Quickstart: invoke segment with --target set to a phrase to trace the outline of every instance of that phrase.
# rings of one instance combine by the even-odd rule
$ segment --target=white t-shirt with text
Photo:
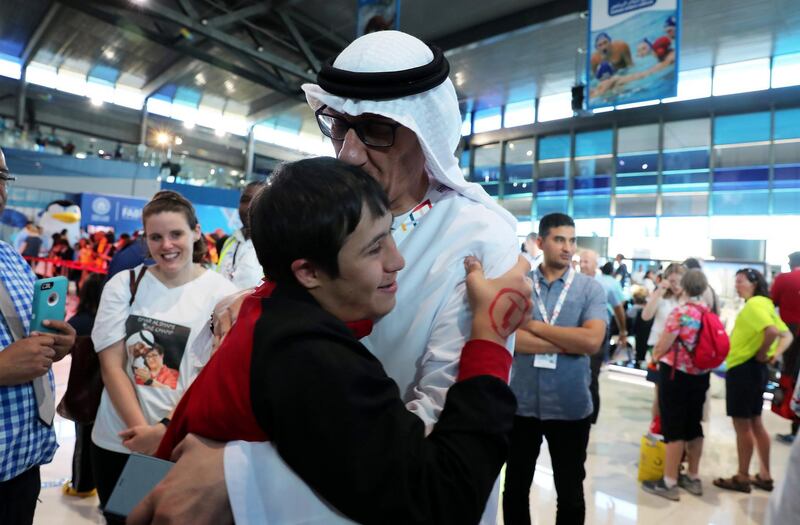
[[[143,414],[149,424],[154,424],[169,415],[191,383],[211,356],[207,345],[199,342],[205,342],[213,309],[219,300],[238,291],[234,284],[215,272],[207,271],[187,284],[169,289],[148,270],[139,284],[133,306],[129,307],[130,293],[130,273],[126,271],[113,276],[104,287],[92,334],[95,350],[100,353],[121,340],[125,347],[125,371],[134,386]],[[115,410],[106,389],[104,388],[91,439],[100,448],[121,453],[130,453],[117,434],[128,427]],[[142,266],[134,270],[137,276]]]

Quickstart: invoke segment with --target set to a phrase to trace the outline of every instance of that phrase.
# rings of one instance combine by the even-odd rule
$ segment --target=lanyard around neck
[[[548,316],[544,300],[541,295],[541,285],[538,278],[533,280],[533,284],[536,298],[535,302],[544,322],[551,325],[555,325],[556,321],[560,314],[568,292],[574,280],[576,272],[573,270],[568,268],[568,274],[563,288],[553,309],[552,317]]]

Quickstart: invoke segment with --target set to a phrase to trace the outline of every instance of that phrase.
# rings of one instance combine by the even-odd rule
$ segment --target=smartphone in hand
[[[44,333],[55,333],[56,331],[43,325],[43,321],[48,320],[52,320],[63,321],[66,313],[66,302],[68,290],[68,281],[66,277],[60,276],[49,278],[37,280],[34,285],[34,291],[32,313],[30,325],[30,332],[36,331]]]

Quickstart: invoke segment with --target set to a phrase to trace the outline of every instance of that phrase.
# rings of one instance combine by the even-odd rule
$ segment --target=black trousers
[[[101,508],[104,508],[109,499],[127,461],[130,454],[119,453],[103,449],[92,442],[91,449],[91,456],[92,468]],[[104,514],[108,524],[114,524],[119,523],[124,524],[124,520],[120,520],[111,515]]]
[[[41,487],[40,468],[36,466],[7,481],[0,482],[0,525],[32,525],[37,502]]]
[[[585,515],[585,505],[583,487],[585,472],[584,466],[590,430],[590,418],[572,421],[550,420],[540,420],[536,418],[515,416],[506,471],[503,498],[504,524],[509,525],[531,525],[529,496],[543,437],[547,440],[550,452],[557,498],[556,525],[579,525],[584,523]]]
[[[80,492],[88,492],[95,488],[94,476],[92,470],[91,437],[93,425],[82,425],[75,422],[76,436],[72,464],[72,473],[71,484],[74,489]]]

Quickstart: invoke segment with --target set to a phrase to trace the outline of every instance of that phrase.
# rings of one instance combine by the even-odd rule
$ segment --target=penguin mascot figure
[[[42,229],[41,236],[43,240],[44,249],[48,251],[52,248],[52,235],[66,230],[67,239],[71,246],[78,242],[80,235],[81,213],[80,207],[71,201],[67,200],[57,200],[48,204],[44,211],[40,212],[38,224]]]

